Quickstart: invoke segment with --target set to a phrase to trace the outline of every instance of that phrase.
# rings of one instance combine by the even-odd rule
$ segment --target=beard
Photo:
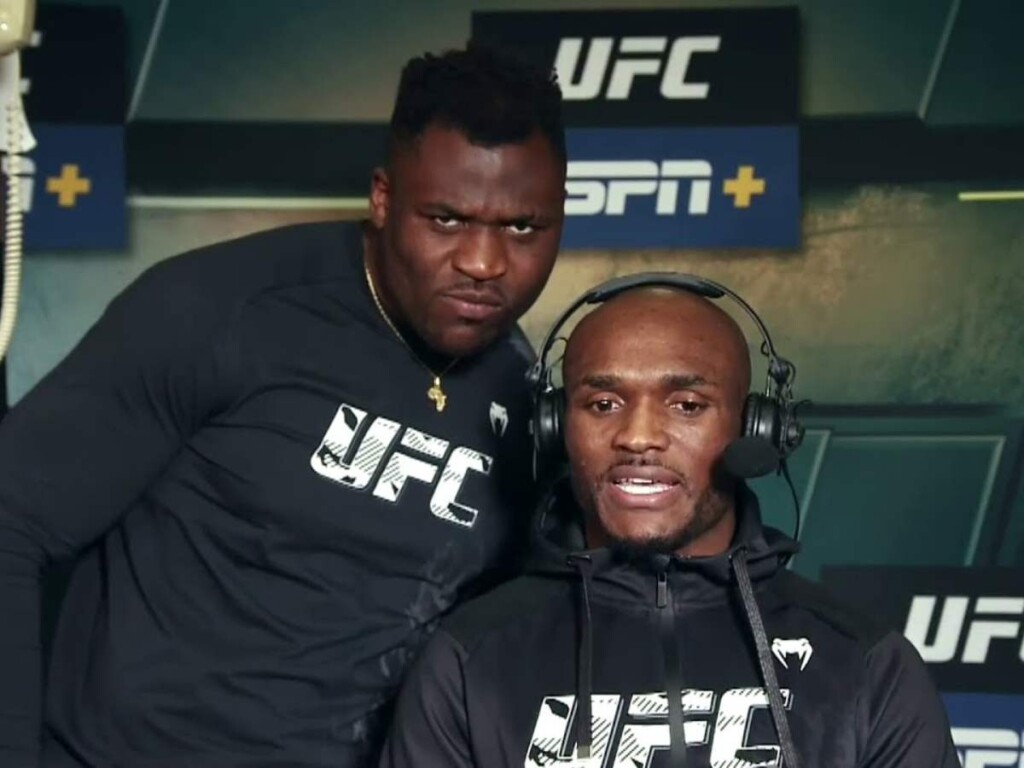
[[[628,559],[643,559],[652,555],[668,555],[676,553],[686,547],[712,529],[721,521],[728,511],[729,505],[727,498],[719,491],[708,488],[696,501],[693,514],[688,523],[676,530],[654,535],[625,538],[614,534],[603,525],[598,516],[595,521],[608,541],[609,548]]]
[[[700,493],[695,500],[692,514],[679,528],[655,534],[642,534],[627,537],[609,530],[602,520],[595,501],[597,494],[591,495],[589,504],[580,504],[591,524],[600,530],[608,548],[626,559],[644,559],[653,555],[669,555],[677,553],[717,526],[728,513],[732,506],[735,493],[735,480],[717,467],[712,472],[712,483]],[[688,490],[692,487],[685,475],[678,472],[684,489]],[[577,501],[582,500],[581,494],[577,493]]]

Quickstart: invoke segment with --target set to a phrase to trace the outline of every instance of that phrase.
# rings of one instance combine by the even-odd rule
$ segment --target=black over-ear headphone
[[[533,411],[531,425],[534,475],[537,479],[555,477],[566,462],[563,423],[566,403],[564,389],[553,386],[551,369],[547,359],[559,331],[571,315],[584,304],[599,304],[621,293],[640,287],[674,287],[712,299],[728,296],[741,306],[757,326],[763,338],[761,352],[769,359],[764,393],[749,393],[744,404],[742,435],[728,446],[723,456],[724,467],[736,477],[747,478],[766,475],[780,468],[785,460],[801,443],[805,431],[798,421],[792,390],[796,370],[794,365],[777,354],[767,329],[753,308],[737,294],[723,285],[694,275],[666,272],[650,272],[614,278],[591,289],[579,297],[560,315],[546,335],[537,360],[527,373],[527,380],[533,390]]]

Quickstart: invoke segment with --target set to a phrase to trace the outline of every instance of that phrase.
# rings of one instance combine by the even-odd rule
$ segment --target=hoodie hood
[[[757,498],[742,482],[738,487],[736,502],[736,530],[731,547],[717,556],[694,558],[670,554],[658,554],[640,558],[626,556],[608,548],[586,549],[580,512],[566,482],[556,485],[540,506],[534,522],[535,548],[529,571],[541,577],[571,579],[579,583],[578,602],[579,642],[577,652],[577,757],[590,758],[593,725],[591,712],[593,643],[592,595],[599,594],[601,599],[650,606],[657,618],[657,626],[666,670],[665,686],[669,719],[671,766],[681,768],[687,765],[681,692],[686,688],[676,624],[681,605],[722,601],[737,593],[742,603],[779,742],[785,768],[800,768],[762,619],[756,600],[754,581],[771,577],[799,550],[796,542],[779,531],[762,526]]]

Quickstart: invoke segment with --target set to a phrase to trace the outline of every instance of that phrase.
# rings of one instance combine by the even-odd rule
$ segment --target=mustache
[[[493,283],[473,281],[469,280],[456,283],[448,286],[444,289],[443,294],[480,303],[504,305],[508,303],[507,298],[499,286]]]

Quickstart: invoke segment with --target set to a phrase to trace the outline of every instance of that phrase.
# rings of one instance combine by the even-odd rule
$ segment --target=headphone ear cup
[[[755,437],[767,441],[776,451],[779,446],[779,414],[778,403],[774,400],[756,392],[746,395],[746,400],[743,404],[743,437]]]
[[[767,441],[778,453],[781,458],[785,458],[801,444],[804,434],[804,427],[799,423],[794,406],[764,396],[758,393],[750,393],[746,399],[743,414],[743,437],[755,438]]]
[[[780,422],[779,440],[781,448],[781,456],[786,457],[800,446],[804,438],[805,430],[798,418],[795,406],[783,407],[780,417]]]
[[[532,425],[534,452],[533,461],[534,477],[539,480],[543,476],[553,476],[559,472],[566,459],[563,430],[565,406],[565,394],[563,388],[551,388],[538,394],[535,403]]]
[[[745,400],[742,419],[743,427],[741,436],[745,438],[754,438],[765,439],[774,445],[772,438],[772,425],[765,423],[772,410],[772,403],[764,396],[758,393],[750,393]]]

